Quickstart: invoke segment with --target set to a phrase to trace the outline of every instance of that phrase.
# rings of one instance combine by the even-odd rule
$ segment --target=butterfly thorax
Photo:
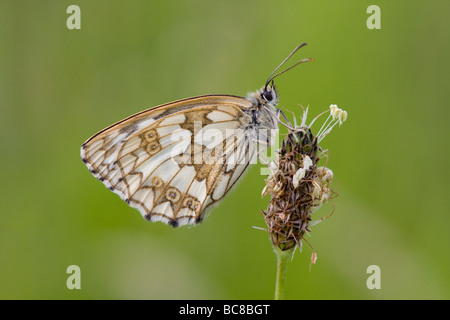
[[[258,128],[265,129],[274,129],[278,128],[278,124],[277,119],[275,115],[277,106],[279,101],[278,94],[274,86],[273,85],[269,87],[264,87],[254,92],[252,92],[247,95],[247,99],[252,103],[252,107],[247,111],[251,116],[252,120],[251,124]]]

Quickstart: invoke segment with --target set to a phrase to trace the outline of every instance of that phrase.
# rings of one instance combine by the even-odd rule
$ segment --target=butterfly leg
[[[278,108],[276,111],[276,113],[279,120],[280,118],[280,113],[286,121],[290,128],[292,128],[293,127],[291,123],[287,117],[282,110]],[[295,114],[294,117],[295,119]]]

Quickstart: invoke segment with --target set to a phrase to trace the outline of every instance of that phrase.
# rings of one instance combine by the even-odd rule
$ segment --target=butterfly
[[[295,48],[288,56],[272,73],[262,88],[243,97],[228,95],[206,95],[188,98],[168,103],[137,113],[109,126],[91,137],[81,146],[81,158],[91,173],[107,187],[132,207],[138,209],[145,219],[153,222],[160,221],[175,227],[198,224],[206,217],[211,207],[220,201],[242,176],[250,164],[254,163],[258,153],[264,150],[272,144],[280,119],[280,110],[276,109],[279,99],[274,84],[274,78],[299,64],[313,59],[303,59],[285,70],[275,74],[279,69],[295,52],[307,43],[303,43]]]

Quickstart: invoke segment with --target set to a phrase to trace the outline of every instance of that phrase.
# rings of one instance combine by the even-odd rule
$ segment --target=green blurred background
[[[309,272],[311,248],[305,245],[288,266],[285,298],[292,299],[450,299],[449,169],[448,127],[449,107],[449,1],[411,3],[403,1],[198,1],[42,1],[0,1],[0,162],[2,169],[0,231],[0,299],[273,299],[276,260],[266,233],[251,226],[265,227],[259,211],[267,206],[268,198],[260,199],[265,177],[260,175],[260,165],[254,165],[243,180],[199,227],[174,229],[161,223],[149,223],[94,178],[80,160],[79,148],[86,139],[108,125],[143,109],[189,96],[214,93],[243,95],[262,86],[269,74],[298,43],[308,42],[295,59],[313,57],[316,62],[301,65],[276,80],[281,96],[280,107],[300,115],[299,104],[309,105],[312,116],[335,104],[349,112],[348,121],[325,139],[323,146],[330,149],[329,167],[334,171],[338,196],[333,217],[314,227],[309,241],[318,253],[318,261]],[[66,289],[66,267],[75,264],[81,267],[81,290]],[[66,8],[73,3],[81,7],[81,30],[68,30]],[[381,30],[368,30],[366,8],[373,3],[381,7]],[[381,267],[381,290],[369,290],[366,286],[368,265]],[[327,204],[314,215],[326,216],[332,207]]]

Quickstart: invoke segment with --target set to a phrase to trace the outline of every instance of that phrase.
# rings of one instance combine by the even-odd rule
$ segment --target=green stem
[[[286,277],[286,275],[287,263],[289,259],[294,251],[295,250],[291,250],[283,251],[279,249],[280,248],[274,246],[274,250],[277,257],[277,270],[275,288],[275,300],[282,300],[284,296],[284,285]]]

